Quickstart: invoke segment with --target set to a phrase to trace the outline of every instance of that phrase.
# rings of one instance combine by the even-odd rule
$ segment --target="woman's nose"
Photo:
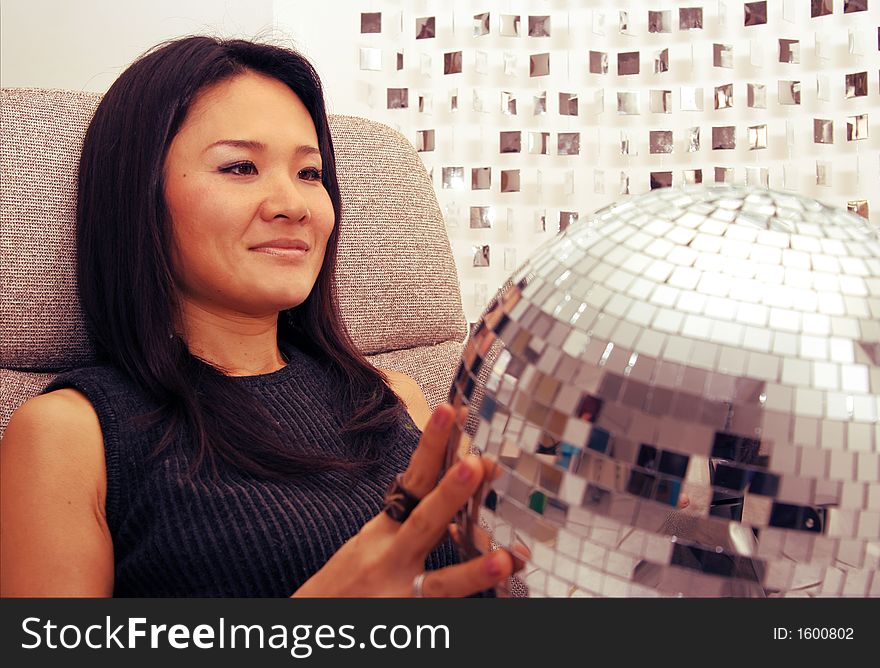
[[[306,221],[310,215],[307,201],[296,179],[285,175],[279,175],[271,180],[261,206],[260,216],[266,221],[270,221],[280,217],[295,221]]]

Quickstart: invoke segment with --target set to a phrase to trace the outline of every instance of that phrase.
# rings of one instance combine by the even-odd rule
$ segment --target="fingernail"
[[[496,554],[489,557],[486,562],[486,567],[487,573],[491,576],[496,577],[502,574],[502,566],[500,556]]]
[[[463,483],[468,481],[472,478],[473,474],[473,470],[464,462],[459,462],[455,475],[455,479],[459,482]]]
[[[432,416],[432,423],[434,428],[439,429],[445,429],[452,423],[452,416],[448,410],[439,409],[441,410],[435,410]]]

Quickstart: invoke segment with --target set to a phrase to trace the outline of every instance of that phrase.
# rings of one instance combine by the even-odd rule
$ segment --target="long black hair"
[[[121,74],[100,102],[85,136],[80,163],[77,203],[77,280],[82,307],[100,361],[117,366],[159,406],[143,417],[142,425],[168,423],[156,448],[159,453],[185,434],[196,443],[190,472],[195,473],[207,462],[215,470],[220,461],[254,475],[276,478],[314,470],[368,466],[381,458],[381,435],[399,421],[402,407],[382,375],[358,352],[341,321],[334,283],[341,205],[332,141],[319,77],[308,61],[294,50],[271,45],[198,36],[166,42],[143,55]],[[163,167],[168,149],[198,94],[208,87],[249,71],[282,81],[302,100],[315,125],[323,166],[323,183],[334,206],[335,220],[317,280],[305,302],[278,315],[278,343],[289,342],[322,361],[331,376],[335,404],[346,418],[342,433],[351,457],[334,459],[304,455],[282,442],[267,412],[246,389],[203,360],[195,358],[181,339],[172,335],[181,311],[172,268],[172,223],[164,195]]]

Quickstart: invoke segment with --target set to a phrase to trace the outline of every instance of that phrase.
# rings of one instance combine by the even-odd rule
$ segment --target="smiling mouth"
[[[308,250],[304,248],[285,248],[268,246],[266,247],[253,248],[252,251],[287,259],[298,259],[304,257],[308,252]]]

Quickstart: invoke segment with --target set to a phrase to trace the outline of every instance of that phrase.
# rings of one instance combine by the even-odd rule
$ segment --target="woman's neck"
[[[180,333],[192,354],[221,369],[229,376],[248,376],[270,373],[284,367],[286,363],[277,344],[277,328],[278,314],[257,317],[240,314],[219,313],[188,304],[184,307],[183,326]]]

